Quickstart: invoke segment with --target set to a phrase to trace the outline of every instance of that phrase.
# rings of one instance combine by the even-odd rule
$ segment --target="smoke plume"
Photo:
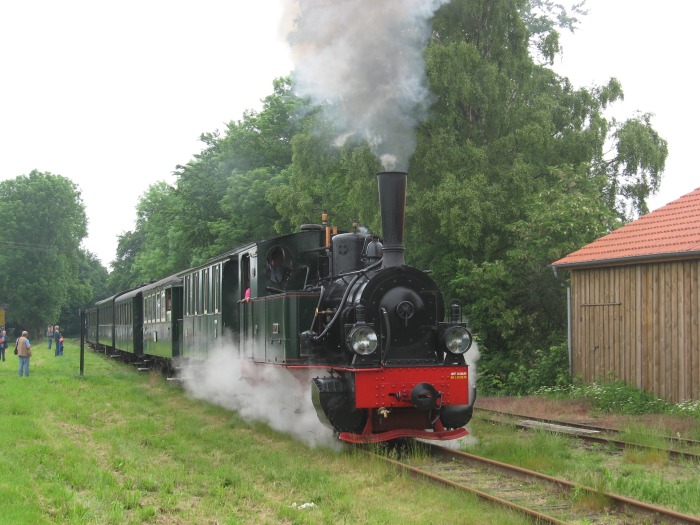
[[[423,52],[430,35],[430,20],[435,11],[448,0],[286,0],[282,29],[290,45],[295,65],[294,84],[299,94],[310,98],[312,102],[323,107],[338,130],[336,144],[340,145],[353,136],[367,141],[386,169],[406,171],[416,143],[415,127],[426,115],[431,101],[425,80]]]

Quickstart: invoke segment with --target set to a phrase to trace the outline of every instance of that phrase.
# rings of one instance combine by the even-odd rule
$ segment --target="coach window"
[[[209,268],[205,268],[202,272],[203,276],[203,313],[208,313],[211,311],[210,296],[210,277]]]
[[[194,315],[198,315],[200,313],[201,301],[201,297],[200,276],[199,272],[193,273],[193,285],[194,293],[193,291],[194,300],[193,311]]]
[[[190,276],[188,275],[184,277],[183,284],[183,311],[184,315],[189,315],[189,296],[191,287],[190,282]]]
[[[190,316],[194,314],[194,274],[190,274],[188,281],[189,281],[188,300],[188,312]]]
[[[218,313],[220,308],[220,267],[218,264],[212,267],[212,286],[213,304],[212,308],[214,313]]]
[[[166,322],[170,322],[171,318],[171,289],[169,288],[163,292],[164,296],[165,306],[166,304],[165,316],[165,320]]]
[[[186,304],[184,309],[186,315],[191,315],[191,306],[192,300],[191,296],[192,292],[192,282],[191,275],[187,275],[185,278],[184,289],[185,287],[185,293],[184,295]]]
[[[185,292],[183,296],[185,299],[184,309],[185,315],[190,315],[190,296],[192,288],[192,281],[189,275],[185,275],[185,281],[183,285]]]
[[[282,283],[287,281],[292,273],[293,263],[293,258],[291,252],[288,248],[281,246],[274,246],[266,253],[267,269],[267,274],[270,280],[275,283]]]

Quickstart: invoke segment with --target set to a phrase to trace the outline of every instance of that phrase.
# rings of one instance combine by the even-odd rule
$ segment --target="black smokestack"
[[[405,247],[403,242],[404,238],[405,212],[406,203],[407,173],[403,172],[382,172],[377,175],[381,215],[383,239],[383,268],[405,265],[404,256]]]

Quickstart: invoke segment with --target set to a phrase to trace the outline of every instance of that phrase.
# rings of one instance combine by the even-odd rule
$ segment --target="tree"
[[[265,98],[261,112],[246,111],[241,121],[229,123],[224,137],[217,131],[200,135],[205,148],[185,165],[176,167],[176,184],[171,186],[163,182],[152,185],[138,202],[136,228],[120,237],[111,283],[123,289],[154,278],[163,277],[202,262],[242,242],[273,234],[283,221],[269,199],[269,194],[274,189],[287,184],[285,173],[292,156],[291,140],[303,121],[297,109],[303,104],[292,92],[289,79],[278,79],[273,82],[274,92]]]
[[[79,267],[81,258],[80,245],[87,233],[87,220],[79,189],[73,182],[61,176],[34,170],[28,175],[0,182],[0,197],[4,206],[3,213],[4,227],[0,265],[0,288],[3,292],[3,302],[9,305],[8,317],[35,335],[44,333],[46,325],[58,319],[61,309],[68,303],[70,298],[80,294]]]
[[[182,240],[184,233],[178,230],[178,218],[187,207],[183,206],[173,187],[166,183],[161,181],[150,186],[146,193],[139,200],[137,207],[136,229],[143,238],[143,246],[147,248],[137,253],[133,262],[133,273],[134,279],[132,285],[162,278],[175,273],[185,268],[190,261],[190,255],[187,250],[181,249],[183,245]]]
[[[144,242],[144,233],[137,229],[133,232],[129,231],[119,235],[118,240],[116,254],[116,258],[112,263],[112,271],[109,277],[109,288],[112,293],[129,289],[140,282],[140,278],[136,264],[136,259],[138,255],[145,252],[146,248]]]
[[[487,354],[480,367],[481,372],[503,374],[529,360],[535,350],[565,340],[564,291],[547,264],[623,224],[637,213],[646,212],[646,200],[657,188],[667,154],[666,142],[652,128],[649,114],[619,122],[605,118],[605,109],[623,97],[622,87],[614,77],[607,84],[589,89],[574,89],[569,82],[533,59],[533,43],[547,59],[557,52],[557,20],[532,17],[533,5],[540,2],[485,0],[454,0],[441,9],[433,19],[434,36],[425,55],[431,89],[436,95],[432,119],[419,128],[418,147],[411,166],[412,192],[408,215],[419,219],[407,235],[407,244],[416,250],[418,264],[435,269],[434,275],[449,293],[459,299]],[[572,20],[565,15],[558,21],[571,28]]]
[[[267,168],[260,168],[245,172],[234,171],[228,179],[228,187],[226,193],[222,197],[221,205],[223,216],[212,224],[212,231],[216,234],[217,242],[213,249],[219,253],[241,244],[252,241],[272,237],[275,233],[275,226],[281,218],[268,198],[269,193],[278,187],[286,185],[286,179],[283,173],[274,174]]]
[[[107,297],[111,294],[108,288],[108,271],[94,254],[88,251],[81,250],[78,274],[78,286],[70,290],[67,303],[61,310],[60,316],[57,320],[64,334],[73,334],[78,335],[80,331],[80,311],[96,301]]]

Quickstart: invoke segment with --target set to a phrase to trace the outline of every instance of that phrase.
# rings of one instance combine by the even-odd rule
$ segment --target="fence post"
[[[85,312],[82,308],[80,311],[80,373],[81,378],[84,374],[84,353],[85,331]]]

